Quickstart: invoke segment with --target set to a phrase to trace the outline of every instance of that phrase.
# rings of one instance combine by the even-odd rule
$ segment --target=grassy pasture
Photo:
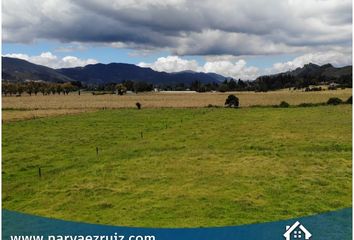
[[[85,222],[133,226],[170,227],[224,226],[279,220],[333,210],[351,206],[352,132],[351,105],[302,108],[277,109],[273,108],[242,108],[237,110],[220,108],[162,109],[144,109],[139,111],[134,109],[102,110],[74,115],[60,116],[23,121],[3,123],[3,208],[45,216]],[[292,104],[306,101],[306,93],[299,93],[301,97],[291,100],[283,96],[271,101],[285,100]],[[16,104],[21,108],[28,104],[33,107],[45,105],[24,101]],[[11,102],[14,98],[3,98],[4,107],[14,107]],[[205,100],[202,104],[198,99],[198,104],[206,105],[213,102]],[[38,177],[38,167],[41,167],[42,177]],[[225,100],[224,94],[220,98],[220,105]],[[324,101],[328,99],[327,95],[317,101]],[[58,106],[69,104],[64,100]],[[112,98],[120,98],[116,96],[101,96]],[[245,97],[239,93],[242,102]],[[141,101],[145,107],[148,102]],[[97,96],[81,96],[92,98]],[[70,106],[77,104],[73,101]],[[97,157],[96,146],[99,150]]]
[[[231,93],[199,93],[162,92],[158,93],[148,93],[130,94],[122,96],[110,95],[100,95],[94,96],[90,93],[84,93],[79,96],[76,92],[66,96],[60,95],[40,96],[42,95],[34,96],[25,95],[21,97],[2,97],[3,119],[3,121],[12,121],[22,119],[29,119],[39,117],[44,117],[50,115],[61,115],[89,111],[94,111],[100,109],[134,108],[136,102],[142,103],[143,108],[155,108],[168,107],[181,108],[204,107],[210,104],[218,106],[223,106],[226,98]],[[278,104],[282,101],[286,101],[292,105],[296,105],[302,103],[314,103],[325,102],[331,97],[338,97],[345,101],[352,93],[350,89],[331,91],[311,92],[291,91],[285,90],[264,93],[246,92],[239,92],[233,93],[240,98],[240,103],[241,107],[245,107],[255,105],[274,105]]]

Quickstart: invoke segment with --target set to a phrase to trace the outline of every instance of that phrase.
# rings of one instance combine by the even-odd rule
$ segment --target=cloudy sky
[[[259,75],[274,73],[296,68],[310,62],[320,64],[331,63],[337,67],[352,64],[352,0],[168,0],[9,0],[2,0],[2,6],[2,55],[21,58],[35,63],[57,68],[79,66],[95,63],[124,62],[152,68],[159,71],[171,72],[189,70],[218,73],[236,78],[253,79]]]

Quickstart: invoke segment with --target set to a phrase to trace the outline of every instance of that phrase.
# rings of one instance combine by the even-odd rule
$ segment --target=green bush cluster
[[[225,104],[227,107],[234,108],[238,108],[239,106],[239,99],[234,95],[229,95],[225,102]]]
[[[279,105],[280,108],[287,108],[291,105],[285,101],[282,101]]]
[[[338,105],[343,103],[343,102],[340,98],[334,97],[333,97],[331,98],[327,101],[328,106],[329,105]]]

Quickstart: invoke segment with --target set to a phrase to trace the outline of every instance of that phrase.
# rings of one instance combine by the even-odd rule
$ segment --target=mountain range
[[[55,69],[31,63],[27,61],[19,59],[6,57],[2,57],[2,79],[12,81],[39,80],[54,82],[79,81],[85,84],[96,84],[96,85],[112,83],[119,83],[127,80],[138,81],[142,81],[157,85],[171,85],[184,84],[188,85],[195,81],[198,81],[202,83],[210,83],[223,81],[225,77],[221,75],[213,73],[206,73],[187,71],[172,73],[161,72],[155,71],[150,68],[145,68],[130,64],[120,63],[100,64],[102,63],[88,65],[81,67]]]
[[[254,82],[255,85],[257,85],[257,89],[262,90],[273,90],[292,87],[301,88],[307,87],[311,85],[318,85],[325,84],[336,83],[344,87],[352,87],[352,66],[346,66],[337,68],[329,64],[322,65],[322,66],[311,63],[305,65],[294,70],[276,74],[265,76],[261,76],[257,78]]]
[[[173,73],[159,72],[149,68],[140,67],[132,64],[119,63],[101,64],[92,64],[81,67],[55,69],[31,63],[21,59],[2,57],[2,79],[8,81],[40,80],[52,82],[58,82],[79,81],[85,84],[98,85],[102,85],[110,83],[119,83],[128,80],[145,82],[156,85],[175,85],[182,84],[189,85],[193,82],[198,81],[201,83],[220,83],[230,78],[214,73],[206,73],[189,71],[185,71]],[[328,64],[321,66],[310,63],[294,70],[272,75],[258,77],[255,82],[277,85],[278,81],[289,81],[289,85],[293,85],[291,81],[298,82],[299,80],[304,81],[310,81],[312,85],[321,82],[338,81],[339,83],[352,81],[352,66],[347,66],[338,68]]]
[[[63,82],[72,81],[73,79],[62,74],[56,70],[51,68],[40,65],[34,64],[24,60],[15,58],[2,57],[2,80],[14,81],[37,80],[42,80],[50,82]]]
[[[341,77],[347,76],[348,75],[352,75],[352,66],[346,66],[338,68],[337,68],[330,64],[329,63],[321,66],[311,63],[307,64],[305,64],[304,67],[298,68],[294,70],[279,74],[288,74],[295,77],[300,78],[322,78],[324,81],[334,79],[338,79]]]

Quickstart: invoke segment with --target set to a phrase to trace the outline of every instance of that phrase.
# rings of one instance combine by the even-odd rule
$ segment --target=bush
[[[352,96],[350,96],[346,101],[347,104],[352,104]]]
[[[339,98],[335,97],[332,98],[330,98],[327,102],[327,104],[332,105],[338,105],[344,102]]]
[[[208,103],[207,108],[218,108],[219,106],[211,104],[209,104]]]
[[[229,95],[225,102],[225,106],[226,105],[231,108],[235,108],[239,107],[239,99],[234,95]]]
[[[291,105],[290,104],[284,101],[282,101],[279,105],[279,107],[283,108],[287,108]]]
[[[313,107],[323,105],[323,103],[302,103],[297,106],[299,107]]]
[[[126,94],[127,90],[127,88],[122,84],[118,84],[115,86],[117,95],[121,95]]]

